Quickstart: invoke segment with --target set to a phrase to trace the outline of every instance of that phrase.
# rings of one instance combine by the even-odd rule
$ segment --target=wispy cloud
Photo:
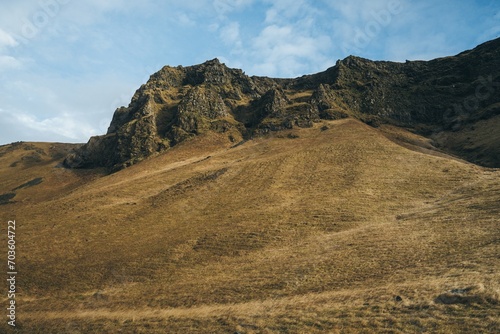
[[[261,75],[277,76],[279,75],[291,77],[303,74],[308,70],[311,63],[322,66],[328,58],[326,54],[329,46],[331,42],[328,36],[321,35],[315,36],[307,33],[307,31],[298,31],[296,26],[288,25],[279,26],[277,25],[271,25],[264,28],[258,36],[253,40],[250,54],[255,62],[255,65],[251,68],[254,73]]]
[[[22,63],[20,60],[9,54],[12,48],[18,46],[18,43],[11,35],[0,28],[0,73],[7,70],[18,69],[22,67]]]
[[[237,11],[243,10],[246,7],[251,5],[256,1],[254,0],[214,0],[213,2],[213,6],[219,15],[224,16],[232,12]]]
[[[18,45],[18,42],[9,34],[2,29],[0,27],[0,52],[3,48],[8,47],[14,47]]]
[[[228,55],[231,64],[240,63],[251,74],[257,75],[291,77],[317,70],[323,70],[327,66],[335,62],[328,53],[328,49],[331,45],[331,40],[327,33],[318,29],[318,17],[324,15],[306,0],[299,0],[292,2],[282,0],[274,1],[265,0],[266,7],[262,14],[263,26],[256,33],[255,28],[242,27],[236,22],[232,22],[220,29],[220,38],[227,45],[232,46]]]
[[[331,26],[333,37],[337,42],[336,49],[341,58],[351,55],[363,56],[371,50],[382,48],[388,34],[397,34],[396,28],[397,24],[401,17],[408,8],[406,0],[393,0],[389,1],[375,0],[353,0],[348,2],[331,2],[329,5],[335,15],[332,20]]]
[[[280,23],[285,23],[289,24],[293,22],[292,19],[300,19],[304,17],[312,17],[319,13],[311,4],[309,1],[301,0],[297,0],[292,2],[285,0],[274,0],[276,1],[265,0],[264,2],[270,6],[268,10],[267,8],[265,22],[269,24]]]
[[[88,138],[93,135],[97,134],[98,130],[89,122],[71,113],[62,113],[52,117],[40,117],[36,115],[19,111],[0,109],[0,126],[3,130],[0,134],[0,142],[4,143],[15,141],[51,141],[74,142],[84,142],[83,138]]]
[[[240,35],[240,26],[238,22],[231,22],[221,28],[220,31],[220,37],[223,42],[237,50],[241,49],[242,45],[242,43]]]
[[[32,134],[38,134],[38,140],[62,140],[72,142],[85,142],[91,136],[105,133],[111,119],[112,113],[119,106],[128,104],[137,86],[131,87],[123,77],[104,74],[100,76],[94,75],[69,82],[62,78],[48,75],[42,76],[34,76],[30,83],[23,78],[7,83],[0,83],[0,97],[2,113],[0,124],[1,129],[17,130],[9,135],[17,140],[37,140]],[[0,141],[10,134],[0,131]],[[18,136],[25,135],[24,139]]]
[[[96,134],[96,129],[87,123],[75,118],[73,114],[64,113],[54,117],[41,119],[32,114],[20,113],[10,113],[5,117],[10,118],[10,123],[21,129],[32,131],[41,134],[45,137],[49,136],[55,138],[63,138],[72,142],[77,141],[82,138],[88,137]]]
[[[5,55],[0,55],[0,72],[7,70],[14,69],[18,69],[22,67],[22,62],[19,60],[11,56]]]
[[[186,13],[180,13],[177,16],[176,15],[178,23],[182,26],[195,26],[197,21],[192,18]]]

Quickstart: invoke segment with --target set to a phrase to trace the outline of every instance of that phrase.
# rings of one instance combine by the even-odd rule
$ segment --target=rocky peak
[[[74,168],[103,166],[116,170],[137,162],[154,154],[165,150],[191,137],[212,131],[224,134],[232,141],[238,137],[250,137],[297,126],[301,127],[308,126],[323,119],[336,119],[349,116],[365,121],[370,124],[389,123],[415,129],[424,134],[458,131],[479,121],[497,117],[500,113],[500,39],[484,44],[453,57],[446,57],[426,62],[414,61],[403,63],[372,61],[358,57],[350,56],[323,72],[294,79],[276,79],[264,77],[248,77],[242,70],[229,68],[216,58],[196,66],[180,67],[165,66],[137,90],[128,106],[117,109],[106,135],[94,137],[85,145],[66,158],[65,165]]]
[[[205,83],[210,84],[221,85],[225,85],[230,84],[232,74],[229,69],[216,58],[212,60],[206,62],[200,65],[188,67],[187,70],[187,75],[184,83],[191,85],[199,85]]]
[[[181,66],[176,67],[164,66],[161,70],[153,74],[148,81],[143,87],[146,89],[158,88],[159,89],[168,89],[174,87],[178,87],[182,86],[186,76],[186,69]]]

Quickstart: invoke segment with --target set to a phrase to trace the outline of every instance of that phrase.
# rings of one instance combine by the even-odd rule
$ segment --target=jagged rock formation
[[[161,152],[191,137],[210,131],[224,133],[233,141],[244,138],[295,127],[308,127],[322,119],[357,118],[375,126],[386,123],[402,126],[432,138],[442,149],[487,166],[500,167],[500,147],[497,135],[487,136],[484,131],[500,124],[500,38],[455,56],[428,61],[409,61],[402,63],[375,61],[349,56],[324,72],[293,79],[273,79],[265,77],[249,77],[238,69],[230,69],[216,59],[191,67],[165,67],[151,76],[149,81],[136,92],[128,106],[117,109],[106,135],[91,138],[88,143],[67,157],[64,164],[72,168],[107,167],[116,170],[137,162],[157,152]]]

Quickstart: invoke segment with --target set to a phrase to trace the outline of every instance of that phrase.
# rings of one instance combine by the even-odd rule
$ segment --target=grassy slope
[[[310,129],[292,130],[299,138],[290,139],[286,132],[274,137],[257,139],[231,149],[225,139],[214,135],[189,141],[164,154],[110,176],[52,168],[56,160],[41,165],[8,167],[20,149],[0,157],[1,194],[35,177],[44,177],[42,184],[17,191],[16,204],[0,205],[3,219],[18,219],[19,320],[25,332],[114,333],[121,329],[126,333],[200,332],[257,333],[368,332],[495,332],[499,325],[499,239],[500,183],[498,170],[485,169],[439,154],[427,154],[429,146],[414,136],[388,128],[386,135],[361,123],[350,119],[326,123],[330,129],[320,131],[321,123]],[[462,294],[450,294],[449,290],[471,288]]]

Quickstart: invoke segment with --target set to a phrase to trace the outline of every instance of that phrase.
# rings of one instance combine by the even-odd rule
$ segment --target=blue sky
[[[276,0],[144,0],[140,1],[114,0],[28,0],[20,1],[0,0],[0,140],[0,145],[20,140],[34,141],[86,142],[90,136],[105,133],[115,108],[128,104],[135,90],[164,65],[194,65],[216,57],[229,66],[243,69],[247,74],[277,77],[295,77],[324,70],[351,54],[375,60],[403,61],[420,59],[425,60],[456,54],[488,40],[500,37],[500,1],[496,0]]]

